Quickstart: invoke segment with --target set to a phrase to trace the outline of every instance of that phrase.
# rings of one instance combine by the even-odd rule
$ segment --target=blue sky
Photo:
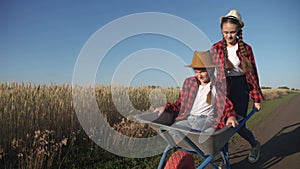
[[[222,37],[220,32],[219,17],[225,15],[231,9],[236,9],[241,13],[245,26],[243,30],[244,41],[252,46],[256,60],[259,73],[261,86],[269,86],[275,88],[282,86],[300,89],[300,72],[298,51],[300,36],[300,4],[297,0],[235,1],[231,0],[225,1],[214,0],[192,1],[167,0],[163,1],[135,1],[131,0],[117,1],[80,1],[68,0],[58,1],[0,1],[0,81],[30,82],[39,84],[62,83],[71,83],[77,59],[84,46],[92,35],[107,24],[119,18],[137,13],[148,12],[154,12],[165,13],[177,16],[186,20],[194,25],[203,32],[212,43],[219,41]],[[164,36],[147,34],[147,35],[131,37],[117,44],[102,61],[98,68],[95,80],[97,84],[110,84],[117,66],[129,55],[140,50],[152,48],[159,48],[177,55],[187,64],[191,63],[193,49],[189,49],[181,43],[173,39]],[[154,70],[140,72],[132,79],[131,84],[157,85],[165,86],[180,84],[165,72]],[[121,26],[110,33],[118,33],[118,29],[122,30]],[[110,39],[102,39],[104,43]],[[183,32],[187,30],[182,28]]]

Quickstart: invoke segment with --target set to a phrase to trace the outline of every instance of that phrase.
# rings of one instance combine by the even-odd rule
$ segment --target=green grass
[[[247,123],[247,127],[250,129],[252,129],[259,124],[273,112],[277,110],[280,106],[284,105],[291,99],[295,96],[299,94],[300,93],[290,93],[290,94],[283,96],[280,97],[272,100],[268,100],[264,101],[261,103],[261,107],[262,107],[260,111],[255,113]],[[249,104],[249,110],[250,112],[251,107]]]

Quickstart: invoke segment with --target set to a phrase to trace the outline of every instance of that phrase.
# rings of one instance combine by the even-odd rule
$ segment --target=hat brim
[[[202,66],[198,67],[200,66],[188,65],[184,66],[190,68],[214,68],[218,67],[214,65],[209,65],[204,67]]]

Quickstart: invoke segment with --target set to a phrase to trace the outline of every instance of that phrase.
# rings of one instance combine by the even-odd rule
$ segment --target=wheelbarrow
[[[161,124],[153,121],[158,117],[157,112],[145,113],[146,114],[137,115],[136,118],[140,122],[149,124],[152,128],[166,140],[168,144],[162,154],[158,168],[161,169],[165,167],[168,153],[172,150],[176,153],[180,150],[189,154],[196,154],[203,158],[203,160],[199,166],[197,166],[197,169],[202,169],[209,165],[216,169],[219,168],[214,164],[213,159],[219,154],[221,154],[224,163],[227,167],[229,169],[230,165],[228,153],[228,142],[233,135],[246,123],[257,110],[256,108],[253,108],[251,112],[244,118],[240,117],[238,118],[239,124],[237,127],[227,126],[213,132],[205,132],[197,130],[192,129],[174,124],[170,126]],[[171,155],[170,160],[174,160]],[[170,168],[176,168],[175,166]]]

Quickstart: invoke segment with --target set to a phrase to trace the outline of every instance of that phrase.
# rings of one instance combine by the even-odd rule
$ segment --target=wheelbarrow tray
[[[235,129],[232,127],[227,126],[223,128],[210,133],[197,130],[191,129],[187,127],[173,124],[175,125],[170,126],[154,122],[153,122],[157,117],[157,113],[155,112],[150,112],[152,113],[148,113],[136,116],[136,119],[140,121],[141,122],[149,124],[156,132],[160,134],[167,131],[171,134],[174,135],[184,137],[184,136],[190,139],[203,153],[207,155],[214,154],[218,152],[220,152],[221,148],[226,144],[233,135],[235,133]],[[177,146],[188,149],[192,149],[190,145],[183,141],[177,141],[184,139],[178,137],[174,139]]]

